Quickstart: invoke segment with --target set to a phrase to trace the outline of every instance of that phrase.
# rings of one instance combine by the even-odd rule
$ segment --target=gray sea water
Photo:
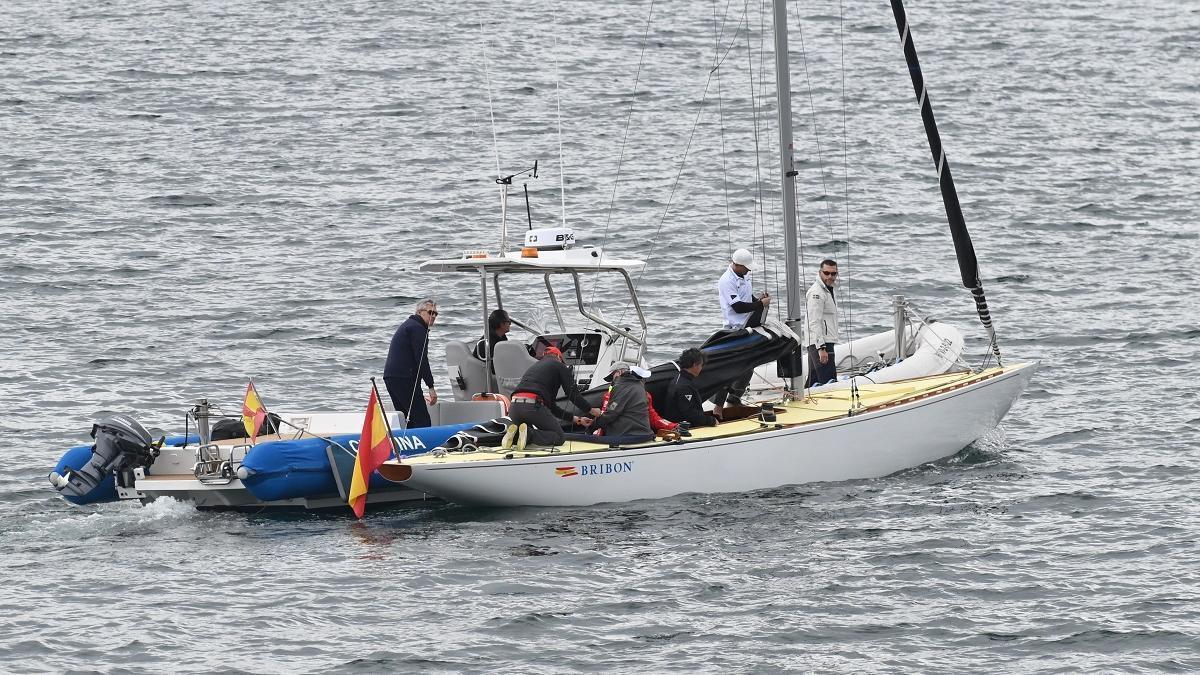
[[[946,460],[880,479],[582,508],[482,510],[432,503],[349,516],[203,513],[177,502],[72,507],[53,495],[44,476],[66,448],[84,442],[93,420],[128,411],[149,425],[178,431],[188,402],[202,395],[235,407],[250,376],[269,406],[292,409],[360,410],[395,327],[426,294],[442,303],[435,341],[479,334],[475,279],[418,275],[421,260],[498,243],[498,175],[540,165],[529,185],[534,224],[570,223],[581,242],[650,262],[638,285],[653,329],[652,360],[670,358],[720,322],[711,289],[731,249],[745,244],[771,263],[755,273],[760,287],[777,288],[779,235],[772,72],[761,6],[676,2],[225,2],[12,0],[0,8],[0,570],[0,672],[351,672],[1194,671],[1200,668],[1200,548],[1197,544],[1200,409],[1195,388],[1200,326],[1193,300],[1200,243],[1200,7],[1194,2],[912,2],[907,8],[1007,360],[1040,360],[1043,368],[997,432]],[[887,2],[793,4],[792,67],[806,281],[823,255],[841,260],[854,335],[888,327],[887,296],[903,291],[925,312],[971,329],[970,359],[982,363],[986,346],[954,261],[931,161]],[[525,215],[518,179],[512,216],[518,234]]]

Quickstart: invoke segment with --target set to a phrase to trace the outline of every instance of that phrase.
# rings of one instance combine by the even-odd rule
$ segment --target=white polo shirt
[[[748,277],[740,277],[733,271],[732,267],[728,266],[716,285],[725,328],[743,328],[753,312],[736,312],[732,307],[733,302],[752,302],[753,298],[752,285]]]

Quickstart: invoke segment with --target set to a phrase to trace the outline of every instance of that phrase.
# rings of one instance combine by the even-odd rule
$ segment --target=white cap
[[[752,269],[753,259],[751,252],[743,248],[739,248],[732,254],[731,261],[736,264],[746,267],[748,269]]]
[[[631,364],[625,361],[618,361],[613,363],[610,367],[609,371],[610,373],[619,371],[630,370],[631,368]]]
[[[648,379],[651,375],[651,371],[645,368],[639,367],[641,366],[630,366],[629,371],[635,375],[643,379]]]

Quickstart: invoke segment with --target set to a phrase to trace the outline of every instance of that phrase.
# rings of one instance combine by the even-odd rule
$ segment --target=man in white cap
[[[747,249],[739,248],[732,255],[730,264],[717,283],[720,306],[722,311],[725,330],[760,326],[765,316],[771,300],[769,293],[764,292],[758,298],[754,295],[752,285],[748,277],[753,263],[753,256]],[[713,398],[715,405],[714,414],[719,419],[726,400],[734,404],[738,404],[753,374],[752,370],[746,373]]]
[[[770,303],[770,294],[764,292],[758,298],[754,295],[751,281],[748,277],[753,263],[753,256],[747,249],[739,248],[732,254],[731,262],[717,283],[720,304],[726,329],[735,329],[760,325]]]
[[[649,408],[644,380],[650,376],[650,372],[643,368],[624,362],[616,362],[611,367],[612,389],[606,409],[594,421],[591,428],[603,430],[607,442],[638,442],[651,439],[654,435],[650,425]]]

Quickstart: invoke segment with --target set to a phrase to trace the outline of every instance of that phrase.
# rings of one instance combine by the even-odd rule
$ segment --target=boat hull
[[[562,506],[661,498],[683,493],[742,492],[794,484],[880,477],[950,456],[995,428],[1027,385],[1037,366],[1022,363],[968,384],[848,417],[726,438],[618,450],[483,461],[457,461],[413,464],[405,485],[456,503],[491,506],[543,505]]]

